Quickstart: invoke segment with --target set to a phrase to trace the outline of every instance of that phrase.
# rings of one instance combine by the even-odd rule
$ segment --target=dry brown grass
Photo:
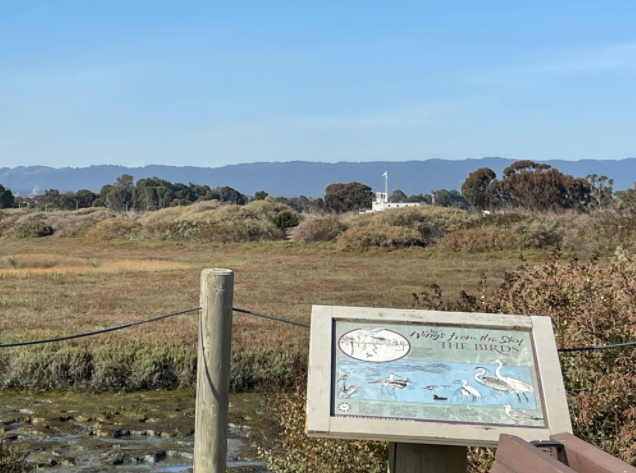
[[[50,277],[55,277],[73,275],[83,275],[91,273],[149,272],[173,271],[187,269],[189,265],[172,261],[153,259],[110,259],[104,260],[92,258],[85,258],[48,254],[19,254],[0,258],[0,279],[22,279],[41,276]]]
[[[0,259],[16,258],[20,262],[58,264],[52,267],[5,269],[0,284],[0,296],[9,301],[29,301],[28,304],[0,304],[0,333],[3,340],[28,339],[63,335],[121,324],[197,305],[199,292],[199,271],[205,267],[228,267],[236,272],[235,306],[241,307],[308,322],[312,304],[405,307],[411,305],[411,294],[432,283],[438,283],[451,298],[461,290],[476,291],[481,273],[486,272],[495,280],[501,280],[504,272],[517,266],[517,261],[505,259],[428,258],[419,250],[382,254],[349,255],[328,248],[288,243],[224,245],[180,245],[165,243],[119,243],[72,239],[49,239],[45,240],[7,240],[0,247]],[[244,315],[235,315],[234,347],[249,349],[277,348],[298,337],[306,336],[306,330]],[[90,339],[91,347],[123,339],[158,341],[172,340],[194,347],[197,331],[196,316],[184,316],[150,325]],[[100,261],[100,266],[86,262]]]

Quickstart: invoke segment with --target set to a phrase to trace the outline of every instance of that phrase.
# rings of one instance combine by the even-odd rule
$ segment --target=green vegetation
[[[49,236],[53,234],[54,232],[53,228],[40,219],[33,219],[28,221],[21,223],[15,228],[14,233],[15,238],[37,238]]]
[[[362,208],[371,208],[373,193],[370,187],[357,182],[345,184],[331,184],[326,188],[324,202],[324,210],[336,213],[342,213],[352,211],[357,211]]]
[[[30,390],[52,390],[131,391],[142,389],[172,389],[196,386],[196,352],[190,347],[169,341],[162,343],[128,340],[99,347],[97,350],[90,350],[86,344],[59,344],[22,351],[9,349],[0,354],[0,389],[17,391]],[[276,349],[236,350],[232,353],[231,368],[231,391],[243,391],[263,387],[289,388],[294,386],[296,377],[306,369],[307,353],[296,344]]]
[[[0,184],[0,209],[11,208],[14,206],[14,197],[12,192],[8,189],[4,187]]]
[[[26,464],[25,454],[7,443],[4,437],[4,430],[0,429],[0,472],[5,473],[26,473],[32,471],[32,468]]]

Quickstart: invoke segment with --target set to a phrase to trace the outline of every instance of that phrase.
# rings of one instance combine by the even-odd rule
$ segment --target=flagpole
[[[385,171],[384,175],[385,177],[385,193],[388,200],[388,171]]]

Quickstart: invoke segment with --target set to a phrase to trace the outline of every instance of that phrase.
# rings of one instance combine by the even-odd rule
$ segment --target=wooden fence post
[[[227,439],[229,400],[232,318],[234,273],[230,270],[215,268],[203,270],[201,274],[201,310],[199,323],[195,434],[194,473],[226,473]]]
[[[455,446],[401,443],[391,442],[389,445],[389,464],[388,469],[389,473],[466,473],[467,469],[467,448]]]

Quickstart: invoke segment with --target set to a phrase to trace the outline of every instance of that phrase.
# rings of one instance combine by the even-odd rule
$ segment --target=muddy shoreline
[[[119,394],[107,393],[95,394],[85,393],[53,392],[33,394],[0,392],[0,424],[9,443],[28,453],[28,462],[43,472],[155,472],[182,472],[191,471],[194,444],[195,392],[191,388],[171,391],[141,391]],[[276,434],[261,393],[241,393],[230,395],[230,422],[228,426],[228,470],[239,472],[266,472],[265,464],[258,460],[257,446],[266,445]]]

